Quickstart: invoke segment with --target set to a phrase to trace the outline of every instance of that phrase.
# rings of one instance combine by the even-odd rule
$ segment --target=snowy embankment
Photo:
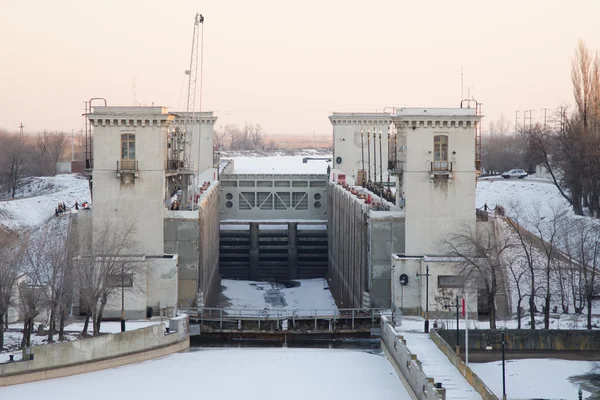
[[[8,361],[10,353],[15,355],[14,360],[21,360],[20,348],[22,337],[22,324],[9,324],[9,331],[4,332],[4,346],[6,350],[0,353],[0,363]],[[65,341],[71,341],[80,339],[84,323],[82,322],[75,322],[65,326]],[[154,320],[148,320],[144,321],[126,321],[126,330],[130,331],[147,327],[152,325],[161,324],[166,325],[168,321]],[[104,321],[101,325],[100,332],[104,334],[112,334],[121,332],[121,327],[120,322]],[[48,335],[37,335],[35,332],[31,337],[31,342],[32,346],[44,345],[47,344]],[[88,331],[90,335],[93,333],[93,327],[90,320]],[[58,333],[54,337],[55,342],[58,342]]]
[[[212,399],[326,399],[362,400],[367,399],[391,399],[410,400],[409,395],[389,362],[383,354],[352,350],[296,349],[205,349],[174,354],[166,357],[137,364],[85,374],[2,388],[3,398],[42,398],[46,400],[61,400],[70,393],[83,393],[86,400],[102,399],[123,400],[142,398],[146,400],[189,399],[192,388],[181,390],[190,383],[197,383],[197,393],[201,393],[201,398]],[[174,386],[168,382],[182,382]]]
[[[293,313],[298,316],[321,316],[334,315],[338,309],[325,279],[309,279],[292,281],[286,284],[270,282],[241,281],[224,279],[221,283],[223,290],[218,306],[226,309],[229,314],[241,314],[248,317],[257,316],[263,316],[267,313]]]
[[[59,203],[64,203],[68,208],[73,207],[76,201],[83,203],[84,201],[91,202],[88,180],[84,177],[74,174],[69,175],[58,175],[54,177],[38,177],[28,179],[24,184],[20,193],[27,197],[18,197],[13,200],[0,201],[0,228],[12,231],[20,231],[37,227],[41,225],[51,218],[55,218],[55,209]]]

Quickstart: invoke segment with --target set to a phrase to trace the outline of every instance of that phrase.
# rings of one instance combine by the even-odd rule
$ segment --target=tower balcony
[[[430,173],[436,175],[449,175],[452,173],[453,163],[448,161],[431,161]]]
[[[403,173],[405,168],[405,161],[394,158],[390,158],[389,160],[388,158],[388,169],[392,175],[398,175]]]
[[[117,161],[117,167],[116,172],[117,178],[123,178],[124,176],[128,176],[133,175],[135,178],[139,177],[138,160],[123,159]]]

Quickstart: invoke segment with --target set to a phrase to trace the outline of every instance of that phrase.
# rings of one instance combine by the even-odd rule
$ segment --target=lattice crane
[[[198,65],[198,51],[200,35],[200,25],[203,24],[204,18],[202,14],[196,13],[195,17],[190,61],[190,67],[185,72],[188,77],[188,92],[186,110],[185,133],[184,160],[184,164],[193,170],[194,166],[191,163],[192,135],[195,116],[195,109],[197,85]]]

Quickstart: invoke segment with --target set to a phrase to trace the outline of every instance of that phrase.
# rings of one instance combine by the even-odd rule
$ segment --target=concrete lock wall
[[[521,330],[512,329],[504,331],[507,343],[506,352],[523,351],[600,351],[600,331],[574,330],[562,330],[554,329],[548,330],[538,329],[534,330],[526,329]],[[499,342],[501,339],[501,330],[469,330],[469,349],[476,350],[485,350],[489,342]],[[438,335],[448,343],[456,343],[456,332],[453,330],[438,330]],[[459,345],[464,349],[464,331],[459,331]],[[499,347],[499,344],[494,344],[495,349]]]
[[[165,252],[179,255],[178,302],[180,307],[196,307],[198,295],[202,297],[205,306],[216,300],[220,278],[218,274],[219,240],[219,195],[220,187],[218,182],[213,182],[198,200],[199,211],[165,211],[164,232],[165,239],[164,248]]]
[[[481,396],[483,400],[498,400],[498,399],[482,380],[472,371],[470,367],[465,364],[459,356],[457,356],[455,350],[440,336],[436,330],[431,330],[430,335],[431,339],[446,356],[449,360],[458,370],[467,381]]]
[[[166,333],[163,324],[159,324],[136,330],[114,334],[103,335],[74,341],[36,346],[30,348],[34,359],[0,364],[0,387],[5,386],[61,377],[99,370],[151,359],[180,351],[189,348],[189,323],[187,314],[169,320],[170,333]]]
[[[328,232],[328,261],[329,265],[328,276],[330,288],[338,306],[342,308],[359,308],[363,306],[363,292],[369,291],[368,266],[368,228],[364,202],[355,200],[345,191],[334,185],[330,184],[328,188],[328,207],[329,211]]]
[[[198,242],[198,259],[197,290],[200,292],[198,302],[205,306],[215,306],[218,298],[221,278],[219,274],[219,246],[220,224],[220,186],[219,182],[214,182],[199,200],[199,210],[198,229],[199,233]]]
[[[418,399],[423,400],[444,400],[446,396],[445,388],[441,387],[437,388],[433,377],[428,377],[423,370],[417,357],[418,355],[412,354],[406,345],[406,341],[395,330],[386,316],[382,316],[381,321],[381,339],[384,351],[389,360],[393,365],[395,369],[406,381]]]
[[[339,307],[344,308],[366,307],[381,308],[389,308],[391,303],[391,267],[390,258],[394,252],[404,252],[404,214],[400,211],[373,211],[363,201],[352,195],[340,186],[330,183],[328,190],[329,221],[328,226],[328,248],[330,288]]]
[[[199,211],[170,211],[165,211],[164,228],[164,252],[170,254],[177,254],[179,258],[178,301],[180,307],[188,306],[195,302],[197,289],[198,261],[198,246],[199,242],[198,219]]]

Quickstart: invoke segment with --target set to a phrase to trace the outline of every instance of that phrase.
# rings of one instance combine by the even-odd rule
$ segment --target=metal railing
[[[201,325],[208,322],[218,322],[221,330],[224,322],[253,321],[257,321],[260,330],[261,322],[272,321],[291,320],[294,325],[296,320],[309,321],[314,321],[315,331],[318,325],[317,321],[329,321],[333,322],[343,319],[350,321],[351,328],[354,329],[356,320],[370,320],[373,327],[383,313],[384,309],[363,309],[359,308],[345,309],[298,309],[294,310],[280,309],[248,309],[212,308],[205,307],[196,309],[180,309],[181,313],[187,314],[192,318],[199,321]]]
[[[452,162],[444,161],[432,161],[431,163],[431,167],[430,171],[433,172],[452,172]]]
[[[185,161],[185,162],[181,160],[167,160],[165,165],[165,169],[168,170],[181,170],[192,171],[194,170],[194,166],[193,161]]]
[[[117,161],[117,171],[137,171],[138,169],[138,161],[136,160],[125,160],[127,159],[123,160]]]
[[[388,159],[388,170],[389,170],[394,173],[399,173],[403,172],[404,168],[405,161],[397,159],[398,158],[391,158],[393,159]]]
[[[488,219],[489,215],[487,211],[476,209],[476,220],[481,221],[488,221]]]

